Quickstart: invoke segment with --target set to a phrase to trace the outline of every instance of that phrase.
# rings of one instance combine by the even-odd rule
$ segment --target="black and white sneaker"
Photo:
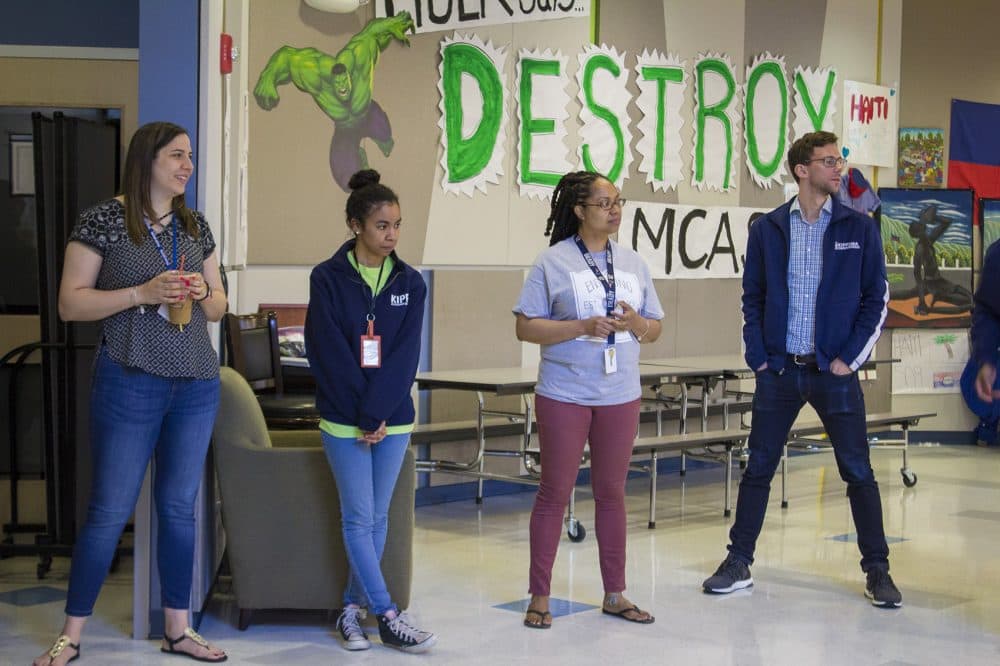
[[[867,571],[867,577],[865,594],[871,601],[872,605],[885,608],[897,608],[901,606],[901,593],[895,585],[887,569],[880,567],[873,567]]]
[[[339,632],[343,641],[343,647],[350,651],[356,651],[369,649],[371,645],[360,623],[364,612],[359,607],[345,607],[339,614],[335,627]]]
[[[729,555],[720,565],[714,574],[703,582],[703,589],[706,593],[725,594],[752,586],[753,582],[748,565],[733,556]]]
[[[411,624],[409,619],[405,614],[399,613],[391,619],[383,615],[378,616],[379,635],[383,644],[406,652],[421,653],[429,649],[435,644],[437,639],[436,635],[418,629]]]

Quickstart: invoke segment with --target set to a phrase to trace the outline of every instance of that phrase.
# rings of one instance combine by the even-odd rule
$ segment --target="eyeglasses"
[[[621,209],[627,203],[627,199],[623,198],[618,198],[612,201],[611,199],[603,198],[597,202],[591,203],[585,202],[581,202],[580,205],[585,206],[591,206],[598,207],[604,211],[609,211],[612,207],[617,206]]]
[[[842,157],[826,156],[823,157],[806,160],[806,163],[810,163],[818,161],[828,168],[842,168],[848,161]]]

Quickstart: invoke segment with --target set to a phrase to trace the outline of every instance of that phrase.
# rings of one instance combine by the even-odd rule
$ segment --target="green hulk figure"
[[[299,49],[285,45],[275,52],[260,75],[254,90],[254,95],[260,107],[268,111],[276,107],[279,101],[277,87],[290,81],[300,90],[311,95],[320,109],[334,122],[335,128],[330,147],[329,158],[332,177],[345,192],[349,190],[348,184],[351,174],[368,167],[368,157],[361,143],[363,138],[370,137],[387,157],[394,146],[389,118],[373,97],[374,69],[381,53],[394,39],[408,46],[407,31],[413,31],[414,25],[409,13],[404,11],[393,17],[372,20],[335,55],[331,56],[311,47]]]

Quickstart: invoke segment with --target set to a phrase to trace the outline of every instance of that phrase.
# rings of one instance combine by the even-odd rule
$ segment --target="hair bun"
[[[381,176],[376,170],[370,169],[361,170],[353,174],[350,179],[348,185],[353,191],[369,185],[378,184],[380,181]]]

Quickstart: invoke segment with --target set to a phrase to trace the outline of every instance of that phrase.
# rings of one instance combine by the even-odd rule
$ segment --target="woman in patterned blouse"
[[[185,206],[185,188],[193,172],[191,141],[185,129],[171,123],[157,122],[140,127],[130,142],[125,165],[123,195],[97,204],[82,212],[68,242],[59,297],[59,316],[66,321],[102,321],[102,333],[96,358],[90,404],[90,434],[93,474],[87,517],[74,547],[63,631],[50,650],[36,659],[34,665],[59,666],[80,657],[80,637],[110,566],[121,532],[133,511],[149,460],[156,455],[154,490],[159,529],[157,555],[165,622],[164,652],[177,653],[203,661],[222,662],[228,657],[189,628],[188,610],[193,568],[194,505],[219,399],[219,362],[208,337],[207,322],[222,319],[226,306],[215,243],[204,215]],[[183,325],[172,324],[170,311],[190,309],[190,321]]]

